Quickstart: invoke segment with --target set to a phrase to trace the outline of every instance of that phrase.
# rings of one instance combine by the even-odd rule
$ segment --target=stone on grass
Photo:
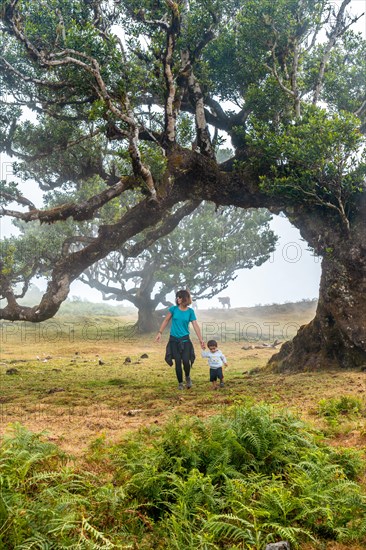
[[[144,410],[140,409],[133,409],[126,412],[127,417],[128,416],[135,416],[142,412]]]
[[[290,544],[286,541],[280,541],[280,542],[268,544],[265,548],[265,550],[291,550],[290,548]]]

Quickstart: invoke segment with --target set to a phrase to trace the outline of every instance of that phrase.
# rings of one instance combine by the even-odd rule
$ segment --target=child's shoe
[[[224,381],[221,380],[220,383],[220,388],[223,388],[225,386]]]

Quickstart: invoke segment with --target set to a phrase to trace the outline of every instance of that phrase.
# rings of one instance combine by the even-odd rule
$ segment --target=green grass
[[[194,387],[178,393],[174,370],[163,362],[165,344],[154,344],[153,336],[143,337],[131,336],[131,318],[124,330],[126,319],[98,316],[98,320],[85,317],[74,319],[76,331],[71,335],[69,331],[70,318],[61,316],[55,320],[65,329],[56,342],[51,342],[50,337],[56,325],[50,325],[41,339],[38,327],[3,328],[2,351],[0,367],[0,409],[2,434],[10,423],[19,422],[35,433],[46,430],[42,440],[44,444],[57,444],[56,455],[66,453],[75,457],[75,473],[98,476],[103,494],[109,494],[103,505],[109,510],[119,498],[108,485],[114,478],[124,495],[126,490],[115,461],[115,452],[121,441],[140,457],[145,453],[147,458],[142,463],[156,466],[155,458],[149,454],[165,437],[172,438],[181,458],[193,447],[206,447],[196,432],[198,426],[209,440],[213,431],[206,422],[221,413],[220,422],[225,425],[226,412],[233,407],[253,407],[264,402],[272,406],[273,415],[294,414],[325,434],[322,438],[338,450],[337,459],[343,473],[335,474],[346,481],[357,482],[360,471],[352,447],[364,452],[366,441],[365,395],[366,387],[364,374],[355,370],[323,371],[288,375],[271,373],[266,366],[273,349],[241,349],[249,343],[236,338],[219,343],[230,363],[225,373],[225,389],[211,391],[206,361],[198,357],[192,371]],[[216,480],[217,472],[202,470],[199,465],[203,459],[196,456],[189,467],[190,476],[177,479],[175,471],[162,470],[158,476],[168,476],[176,494],[196,493],[201,486],[203,492],[194,508],[197,512],[192,529],[186,528],[187,536],[178,529],[192,520],[184,515],[184,500],[169,501],[169,516],[159,516],[158,526],[150,509],[135,496],[123,505],[129,510],[123,517],[126,540],[118,548],[133,544],[139,548],[217,548],[216,536],[227,542],[227,548],[262,548],[265,540],[270,540],[270,534],[254,515],[259,514],[261,523],[266,514],[261,507],[249,513],[240,503],[234,508],[222,506],[222,494],[216,502],[217,487],[235,466],[219,453],[223,441],[230,443],[230,437],[216,427],[214,441],[208,445],[216,448],[221,482]],[[109,548],[97,533],[107,533],[115,545],[113,527],[91,523],[85,506],[77,503],[69,532],[83,533],[93,541],[79,548]],[[294,474],[307,477],[296,469],[277,478],[278,469],[273,471],[275,486],[264,484],[255,491],[263,504],[278,499],[278,506],[292,488],[279,479],[284,475],[295,486]],[[339,540],[333,545],[327,543],[326,549],[342,550],[351,547],[342,540],[343,528],[333,519],[325,522],[322,534],[312,527],[311,535],[323,540]],[[241,313],[210,310],[199,315],[208,322],[210,316],[220,319],[225,315],[226,327],[235,326]],[[298,532],[282,531],[283,535],[302,541],[301,548],[316,548],[305,532],[309,527],[302,522]],[[247,529],[246,522],[252,522],[250,543],[238,542],[234,538]],[[291,323],[291,308],[283,306],[281,323]],[[209,507],[201,517],[200,507],[209,503],[215,502],[215,520]],[[169,547],[164,538],[166,530],[175,534]],[[272,308],[267,323],[275,323],[276,308]],[[174,423],[177,416],[182,419],[174,436]],[[255,318],[266,322],[264,313],[257,312]],[[243,491],[242,482],[235,482],[235,491]],[[351,548],[363,548],[355,537]],[[83,324],[87,323],[87,338],[82,338]],[[355,527],[346,522],[348,537]],[[17,374],[5,374],[10,367],[18,370]],[[186,415],[197,418],[191,427]],[[363,524],[361,516],[357,527],[362,535]],[[304,310],[293,317],[300,323]],[[40,542],[35,548],[49,548]],[[140,359],[143,353],[148,353],[148,359]],[[92,338],[99,330],[101,338]],[[252,444],[262,445],[252,437]],[[124,364],[128,355],[132,363]],[[94,498],[84,489],[92,503]],[[165,425],[170,435],[164,435]],[[39,467],[44,471],[46,462]]]
[[[172,413],[192,413],[204,417],[232,404],[239,404],[247,398],[287,407],[318,426],[329,428],[329,416],[319,413],[319,402],[323,399],[327,402],[344,395],[346,399],[357,399],[365,410],[365,385],[363,372],[347,371],[300,373],[289,375],[273,374],[265,366],[274,349],[242,349],[247,342],[233,340],[220,344],[229,361],[229,366],[225,373],[226,388],[212,393],[208,378],[207,362],[198,356],[192,371],[194,386],[190,392],[177,393],[174,369],[164,363],[165,344],[155,344],[153,336],[118,339],[110,338],[111,317],[97,321],[106,337],[94,342],[80,337],[83,319],[76,319],[75,326],[79,327],[79,338],[76,333],[72,339],[65,336],[52,345],[48,340],[33,341],[38,329],[33,327],[28,340],[21,339],[21,330],[15,330],[4,339],[0,368],[0,411],[3,429],[9,422],[20,421],[33,430],[47,429],[54,441],[58,441],[68,450],[81,451],[98,432],[104,432],[114,440],[123,431],[138,428],[140,424],[165,423]],[[352,417],[340,414],[337,423],[351,431],[363,432],[366,428],[364,416]],[[14,367],[19,373],[11,375],[5,373]],[[140,410],[133,417],[128,416],[129,410]],[[123,328],[121,318],[112,320]],[[131,357],[131,363],[124,364],[126,356]],[[88,326],[92,326],[95,320],[88,318]],[[148,353],[148,359],[140,359],[143,353]],[[360,438],[358,443],[361,447],[364,441]]]

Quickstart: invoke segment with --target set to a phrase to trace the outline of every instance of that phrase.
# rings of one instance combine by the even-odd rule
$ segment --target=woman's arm
[[[202,349],[205,349],[205,344],[202,338],[201,331],[198,323],[197,320],[195,320],[191,322],[195,331],[198,339],[200,343]]]
[[[171,312],[168,312],[161,325],[157,335],[155,339],[158,342],[160,342],[162,334],[167,325],[172,317],[172,316]]]

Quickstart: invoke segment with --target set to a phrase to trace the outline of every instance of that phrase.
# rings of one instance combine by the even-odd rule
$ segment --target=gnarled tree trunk
[[[336,366],[347,368],[366,365],[366,202],[363,198],[352,220],[351,228],[348,235],[325,215],[298,217],[295,222],[309,243],[323,255],[318,307],[315,317],[308,325],[302,326],[293,340],[284,344],[279,353],[273,356],[269,362],[278,370],[318,369],[323,367]]]
[[[155,311],[156,305],[153,301],[149,300],[145,300],[136,304],[138,308],[138,314],[137,329],[140,334],[145,334],[155,332],[158,330],[162,320],[159,316]]]

